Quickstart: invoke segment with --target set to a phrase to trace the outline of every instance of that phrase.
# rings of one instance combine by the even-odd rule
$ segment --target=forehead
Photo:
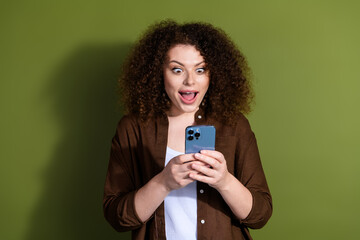
[[[200,53],[195,47],[196,46],[190,45],[179,44],[170,48],[167,54],[167,57],[168,61],[178,61],[191,64],[192,63],[198,63],[204,61],[203,57]]]

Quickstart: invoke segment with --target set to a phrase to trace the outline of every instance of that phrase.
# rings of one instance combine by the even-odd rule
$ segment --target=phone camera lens
[[[191,128],[188,132],[188,134],[193,134],[194,132]]]
[[[198,138],[200,137],[200,133],[196,132],[198,133],[195,133],[195,137]]]
[[[188,139],[189,141],[190,139],[190,141],[194,139],[194,137],[193,136],[189,136]]]

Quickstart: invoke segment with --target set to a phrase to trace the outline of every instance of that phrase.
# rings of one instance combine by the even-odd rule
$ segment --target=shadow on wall
[[[77,239],[130,239],[130,233],[117,233],[106,221],[103,216],[102,207],[103,187],[107,168],[111,139],[115,132],[117,122],[121,115],[121,110],[117,110],[116,86],[122,63],[130,48],[130,44],[123,45],[82,47],[69,57],[49,81],[50,85],[45,88],[41,101],[49,102],[58,123],[61,136],[58,145],[49,161],[49,165],[42,177],[44,185],[44,189],[35,208],[29,223],[29,229],[27,235],[27,240],[58,239]]]

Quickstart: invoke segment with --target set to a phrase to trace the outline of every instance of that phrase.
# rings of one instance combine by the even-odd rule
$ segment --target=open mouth
[[[198,92],[196,91],[179,91],[180,96],[182,101],[185,103],[189,104],[194,102],[196,99]]]

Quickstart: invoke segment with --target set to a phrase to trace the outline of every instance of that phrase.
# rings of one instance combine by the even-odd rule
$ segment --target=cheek
[[[165,75],[164,76],[164,85],[165,91],[170,99],[171,97],[172,99],[173,92],[175,91],[175,87],[173,83],[170,78]]]
[[[164,83],[165,91],[167,92],[171,85],[171,82],[170,82],[168,74],[167,75],[165,71],[164,76]]]
[[[165,91],[168,92],[168,93],[178,89],[181,82],[181,80],[180,78],[168,73],[164,73],[164,81]]]
[[[204,79],[201,80],[203,80],[202,83],[202,88],[204,89],[208,89],[210,82],[210,80],[208,76],[204,76]]]

